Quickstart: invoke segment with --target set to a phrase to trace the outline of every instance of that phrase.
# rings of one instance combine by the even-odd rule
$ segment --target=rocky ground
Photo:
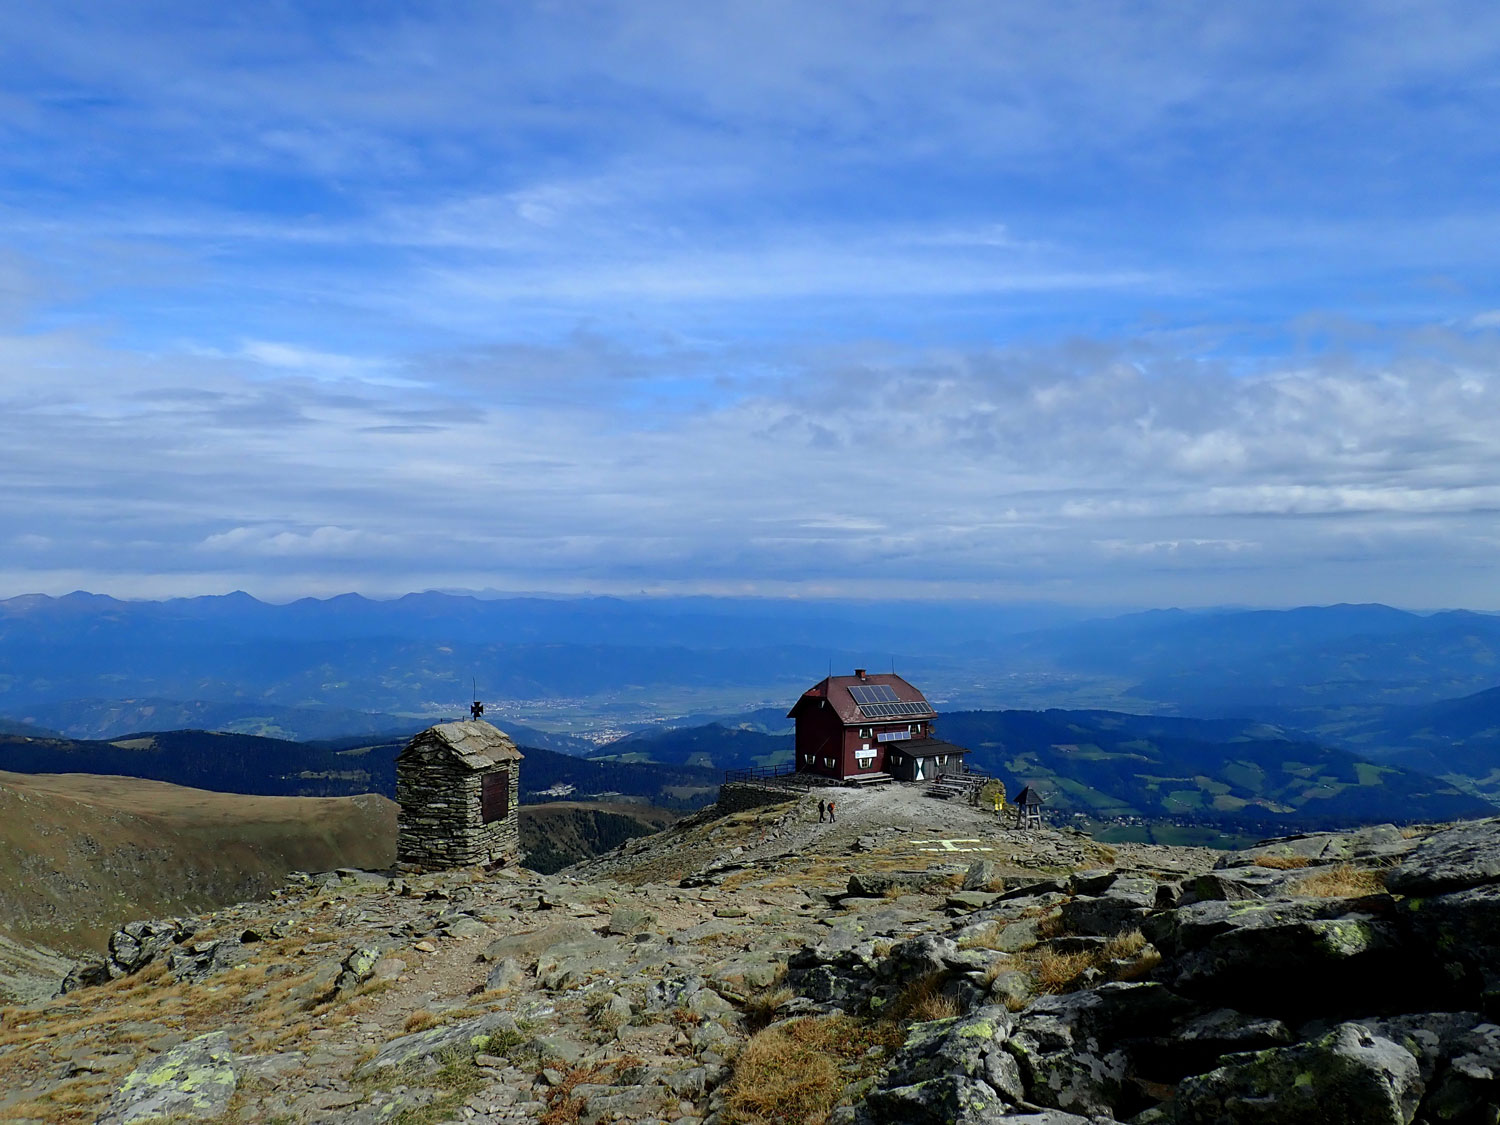
[[[734,1122],[836,1120],[844,1125],[919,1122],[1495,1122],[1500,1031],[1494,1024],[1500,822],[1301,838],[1230,856],[1194,849],[1100,845],[1073,832],[1012,830],[978,810],[895,789],[840,793],[837,824],[818,823],[815,796],[728,816],[702,814],[551,878],[512,869],[389,877],[350,870],[297,879],[271,898],[196,918],[131,924],[113,936],[111,962],[74,975],[69,992],[51,1001],[6,1009],[0,1022],[0,1120],[132,1122],[170,1118],[255,1122]]]

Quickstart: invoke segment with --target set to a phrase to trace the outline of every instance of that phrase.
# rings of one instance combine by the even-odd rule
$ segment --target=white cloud
[[[344,557],[387,548],[395,541],[394,537],[334,526],[321,526],[305,532],[242,526],[207,536],[200,545],[206,551],[250,555],[276,556]]]
[[[206,18],[170,2],[149,22],[117,4],[10,6],[0,13],[1,174],[11,186],[0,223],[0,527],[59,575],[265,584],[478,585],[501,573],[523,587],[746,589],[1157,588],[1162,573],[1238,601],[1221,576],[1233,564],[1274,597],[1294,574],[1393,588],[1456,582],[1490,557],[1500,475],[1500,361],[1491,254],[1500,219],[1489,196],[1500,10],[1480,3],[1282,5],[1274,19],[1252,8],[1113,3],[882,5],[643,2],[595,5],[458,5],[385,18],[347,9]]]

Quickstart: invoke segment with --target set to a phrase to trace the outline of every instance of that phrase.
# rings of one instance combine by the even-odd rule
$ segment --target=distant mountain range
[[[1500,616],[1458,611],[1420,615],[1380,605],[1339,605],[1276,611],[1209,612],[1157,611],[1080,623],[1016,637],[1016,650],[1061,672],[1107,677],[1128,683],[1127,696],[1195,715],[1262,715],[1297,707],[1325,710],[1350,705],[1418,704],[1454,697],[1496,686],[1500,679]]]
[[[789,704],[829,668],[895,664],[939,705],[941,735],[972,747],[975,765],[1046,786],[1057,807],[1109,816],[1299,820],[1446,818],[1489,811],[1500,790],[1500,616],[1460,611],[1418,614],[1378,605],[1343,605],[1276,611],[1157,611],[1088,620],[1056,607],[992,607],[738,599],[482,598],[429,592],[380,603],[352,595],[272,606],[244,595],[130,603],[90,594],[0,600],[0,768],[128,774],[245,793],[342,794],[393,791],[393,758],[408,736],[441,716],[461,716],[476,682],[495,720],[528,750],[527,799],[621,795],[667,808],[688,809],[710,799],[724,769],[790,760]],[[628,733],[603,744],[588,727]]]
[[[129,727],[208,726],[275,736],[304,738],[395,730],[401,721],[462,713],[476,682],[483,698],[530,726],[529,713],[567,717],[544,727],[639,727],[664,720],[683,727],[760,703],[772,716],[829,669],[895,666],[945,708],[1088,708],[1265,719],[1314,728],[1344,708],[1435,703],[1500,685],[1500,616],[1458,611],[1420,615],[1377,605],[1344,605],[1276,611],[1160,611],[1086,620],[1056,607],[824,602],[764,599],[479,598],[430,592],[382,602],[351,595],[272,606],[243,594],[133,603],[81,592],[60,598],[28,596],[0,601],[0,715],[79,737],[115,737]]]

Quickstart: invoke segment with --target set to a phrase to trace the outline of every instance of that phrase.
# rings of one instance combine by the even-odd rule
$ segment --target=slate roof
[[[490,770],[503,763],[522,760],[523,756],[509,736],[488,722],[471,720],[437,724],[417,734],[402,752],[402,757],[420,747],[438,746],[448,751],[461,763],[475,771]]]
[[[888,754],[894,751],[913,757],[924,758],[943,755],[962,755],[970,752],[965,748],[941,739],[925,738],[895,741],[883,744]]]
[[[921,691],[897,675],[889,673],[871,673],[862,678],[854,676],[829,676],[806,691],[788,713],[788,717],[795,718],[800,710],[810,701],[815,705],[818,700],[826,699],[846,726],[901,722],[934,717],[936,713]],[[874,718],[864,715],[849,691],[850,687],[884,685],[891,687],[899,702],[920,703],[928,708],[926,714]]]

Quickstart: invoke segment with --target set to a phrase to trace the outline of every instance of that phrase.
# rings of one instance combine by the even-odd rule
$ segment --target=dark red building
[[[858,668],[853,676],[830,676],[803,693],[788,715],[795,720],[795,762],[797,770],[837,779],[880,779],[883,774],[902,780],[931,780],[943,773],[964,773],[963,756],[967,750],[932,737],[932,723],[937,714],[920,691],[896,674],[871,674]]]

